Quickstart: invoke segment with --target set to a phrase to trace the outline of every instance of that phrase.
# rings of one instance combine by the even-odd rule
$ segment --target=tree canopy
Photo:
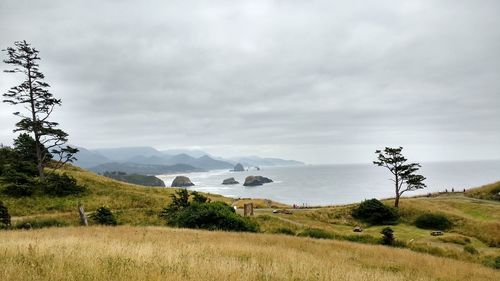
[[[75,160],[74,156],[78,151],[78,149],[65,145],[68,140],[68,134],[62,130],[58,128],[59,123],[53,121],[49,118],[56,107],[61,105],[61,100],[54,97],[49,91],[50,85],[44,81],[45,75],[40,71],[38,61],[41,59],[38,51],[25,41],[16,41],[13,47],[9,47],[3,51],[7,52],[7,58],[3,61],[12,67],[4,71],[8,73],[20,74],[24,77],[24,81],[19,85],[11,87],[7,92],[3,94],[4,98],[3,102],[16,106],[17,105],[22,106],[24,112],[17,111],[12,113],[20,118],[20,121],[16,123],[14,132],[24,132],[33,135],[34,143],[34,153],[36,156],[37,167],[40,178],[44,178],[44,168],[52,157],[52,155],[57,155],[59,159],[55,168],[67,162]]]
[[[413,191],[427,187],[424,182],[425,177],[416,173],[422,165],[415,163],[407,163],[407,159],[402,154],[403,147],[394,148],[386,147],[383,151],[379,150],[374,151],[377,155],[378,161],[373,161],[374,164],[388,169],[394,177],[391,181],[393,181],[395,186],[395,207],[399,207],[399,200],[402,194],[408,191]]]

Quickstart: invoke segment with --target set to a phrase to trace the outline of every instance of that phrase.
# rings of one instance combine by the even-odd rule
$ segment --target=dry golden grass
[[[165,280],[385,280],[500,280],[500,272],[479,265],[412,252],[408,250],[327,240],[318,240],[277,235],[214,232],[154,227],[122,227],[57,228],[29,231],[0,231],[0,276],[5,280]]]
[[[481,199],[494,200],[500,201],[500,181],[498,182],[471,189],[466,192],[466,195],[472,197]]]

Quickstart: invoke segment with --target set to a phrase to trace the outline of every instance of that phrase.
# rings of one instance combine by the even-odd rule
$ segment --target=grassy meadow
[[[400,224],[392,226],[396,238],[405,248],[379,246],[382,226],[370,226],[354,219],[351,213],[356,204],[306,209],[290,209],[292,214],[274,213],[274,209],[283,209],[291,206],[263,199],[233,199],[208,193],[211,200],[224,202],[238,206],[240,214],[243,204],[253,202],[256,208],[254,219],[260,226],[260,234],[216,232],[169,228],[158,215],[176,189],[170,188],[146,187],[117,181],[68,165],[64,171],[77,179],[78,183],[87,186],[87,193],[77,196],[60,197],[38,196],[15,198],[0,194],[0,199],[9,209],[14,224],[29,222],[40,227],[67,226],[38,229],[0,231],[0,280],[220,280],[221,275],[228,280],[463,280],[499,280],[500,271],[493,269],[500,254],[500,201],[488,196],[499,186],[500,182],[462,193],[434,194],[430,197],[403,198],[400,203]],[[88,213],[104,205],[112,209],[120,225],[116,227],[77,227],[79,220],[76,208],[81,202]],[[414,220],[423,213],[437,213],[445,215],[453,222],[453,227],[442,236],[432,237],[429,230],[416,228]],[[299,237],[311,229],[318,229],[328,234],[331,240]],[[364,228],[362,233],[353,233],[355,225]],[[392,200],[385,200],[385,204],[392,205]]]
[[[499,280],[500,272],[477,264],[423,254],[404,249],[331,240],[304,238],[279,235],[215,232],[159,227],[141,227],[120,226],[116,227],[80,227],[54,228],[26,231],[0,231],[0,275],[3,280],[215,280],[410,280]]]

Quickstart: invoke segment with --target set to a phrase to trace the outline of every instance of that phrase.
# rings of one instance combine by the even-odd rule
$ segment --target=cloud
[[[42,52],[41,67],[55,95],[63,99],[63,106],[53,115],[70,134],[73,143],[91,148],[136,145],[151,145],[159,148],[199,147],[219,155],[254,154],[295,158],[316,163],[370,161],[372,150],[387,145],[404,145],[415,155],[425,155],[425,160],[500,158],[500,79],[500,29],[500,19],[496,14],[500,7],[497,1],[282,1],[149,1],[140,4],[135,1],[51,1],[47,3],[7,0],[0,3],[0,46],[9,46],[16,40],[26,39]],[[0,142],[9,143],[15,118],[9,115],[13,108],[0,104]],[[1,73],[0,90],[5,91],[17,81],[10,75]],[[456,152],[439,154],[445,148]]]

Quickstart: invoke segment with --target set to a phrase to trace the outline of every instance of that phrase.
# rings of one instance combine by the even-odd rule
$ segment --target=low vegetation
[[[244,218],[235,212],[234,208],[223,202],[210,202],[209,198],[197,192],[193,192],[191,201],[189,193],[186,189],[181,189],[171,196],[171,202],[167,207],[163,209],[160,215],[165,218],[168,224],[173,226],[180,227],[202,229],[213,230],[238,231],[257,232],[259,229],[258,224],[252,221],[248,218]]]
[[[117,225],[117,221],[114,215],[110,209],[103,206],[101,207],[100,207],[94,212],[90,215],[90,217],[96,224],[113,226]]]
[[[418,217],[415,222],[415,225],[420,228],[427,229],[443,230],[447,230],[451,228],[452,224],[450,220],[444,215],[443,214],[439,214],[427,213],[428,214],[423,214]]]
[[[388,206],[376,199],[364,200],[358,207],[353,210],[352,215],[355,218],[370,224],[375,225],[379,225],[396,224],[399,217],[396,209]]]
[[[0,201],[0,229],[10,226],[11,222],[11,217],[7,208],[3,203],[4,202]]]

